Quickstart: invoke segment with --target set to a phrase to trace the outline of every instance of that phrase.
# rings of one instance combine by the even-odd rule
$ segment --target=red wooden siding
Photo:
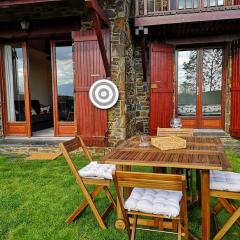
[[[160,43],[152,43],[150,47],[150,79],[151,83],[150,102],[150,134],[155,135],[156,133],[157,127],[170,127],[170,121],[173,115],[173,98],[174,88],[173,84],[174,64],[174,50],[173,46]]]
[[[230,132],[232,136],[236,137],[240,137],[240,40],[238,40],[233,42],[232,47],[232,70],[231,89],[231,117]]]
[[[73,33],[74,47],[74,61],[75,83],[76,111],[77,129],[77,133],[82,136],[87,145],[93,146],[106,146],[107,142],[106,140],[107,130],[107,111],[98,109],[90,102],[89,95],[89,90],[91,85],[97,80],[104,78],[106,76],[102,59],[97,39],[94,31],[81,31]]]

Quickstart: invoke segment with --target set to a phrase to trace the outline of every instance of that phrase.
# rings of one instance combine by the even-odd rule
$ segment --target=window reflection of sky
[[[191,55],[191,51],[179,51],[178,54],[178,86],[180,87],[181,85],[184,81],[186,81],[185,71],[183,67],[184,67],[184,63],[190,62],[189,61]],[[180,88],[179,88],[179,92],[180,90]]]
[[[17,77],[17,90],[18,94],[24,94],[24,76],[23,63],[22,48],[15,48],[16,54],[16,61]]]
[[[61,96],[73,96],[73,71],[72,52],[72,46],[59,46],[57,47],[56,48],[56,56],[57,76],[57,81],[58,95]]]

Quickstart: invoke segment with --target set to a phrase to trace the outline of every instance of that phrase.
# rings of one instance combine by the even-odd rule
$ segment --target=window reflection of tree
[[[205,51],[204,49],[203,64],[203,91],[208,91],[213,92],[211,91],[221,90],[222,69],[222,49],[206,49]]]
[[[196,79],[197,63],[196,65],[197,57],[197,51],[191,51],[190,54],[189,60],[184,62],[183,64],[183,68],[185,77],[185,81],[181,84],[181,88],[183,92],[188,93],[192,93],[196,92]]]

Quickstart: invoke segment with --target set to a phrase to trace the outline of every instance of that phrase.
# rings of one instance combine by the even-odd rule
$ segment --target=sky
[[[72,51],[72,46],[66,46],[62,47],[57,47],[56,50],[56,55],[57,75],[58,91],[58,95],[65,96],[73,96],[73,70]]]

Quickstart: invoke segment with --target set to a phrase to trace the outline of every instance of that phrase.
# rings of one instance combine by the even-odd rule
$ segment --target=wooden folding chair
[[[166,229],[170,229],[177,232],[178,240],[183,236],[188,240],[188,221],[187,212],[186,189],[185,176],[177,175],[164,174],[146,173],[128,172],[122,171],[116,171],[113,175],[113,179],[115,186],[120,207],[123,216],[127,231],[129,239],[135,240],[136,236],[136,229],[148,230],[153,231],[153,229],[137,228],[138,222],[140,226],[141,225],[150,226],[159,228],[155,231],[163,232],[165,228]],[[122,197],[121,192],[123,188],[133,189],[133,191],[141,189],[146,188],[145,190],[154,189],[156,192],[156,189],[167,190],[180,191],[183,195],[180,201],[180,212],[178,216],[174,217],[168,217],[164,215],[144,212],[144,211],[129,210],[125,208]],[[165,204],[169,203],[166,200]],[[139,218],[141,216],[144,218]]]
[[[192,128],[157,128],[157,136],[162,137],[169,136],[188,137],[193,137],[194,129]],[[193,201],[193,187],[194,189],[193,182],[193,170],[189,169],[186,169],[186,173],[185,171],[187,182],[188,196],[188,200],[191,204]],[[182,171],[182,169],[173,169],[175,170],[171,172],[173,173],[181,173]]]
[[[218,198],[218,202],[212,210],[212,216],[214,224],[215,229],[215,235],[213,239],[215,240],[219,240],[223,238],[224,236],[229,230],[233,225],[235,223],[239,225],[240,227],[240,206],[238,206],[232,201],[240,201],[240,190],[239,192],[225,191],[212,189],[211,191],[210,189],[210,196],[213,197]],[[225,209],[230,215],[230,217],[220,230],[219,229],[216,217],[217,217],[217,214],[223,209]],[[235,183],[239,185],[239,181]],[[240,179],[240,175],[239,173],[239,177]]]
[[[85,156],[91,163],[92,157],[80,136],[78,136],[73,139],[60,144],[60,147],[65,158],[72,172],[75,177],[78,184],[85,198],[85,199],[75,211],[70,215],[66,221],[68,224],[74,221],[86,208],[89,205],[92,211],[96,218],[99,225],[102,229],[106,229],[106,224],[105,226],[104,220],[108,215],[112,209],[116,207],[116,204],[109,189],[110,184],[110,180],[108,179],[88,178],[84,178],[80,176],[71,158],[71,153],[76,150],[80,149],[81,147]],[[104,212],[103,214],[100,214],[94,203],[94,198],[102,191],[104,191],[108,200],[109,200],[110,204]],[[87,188],[87,185],[96,185],[96,187],[90,194]]]

